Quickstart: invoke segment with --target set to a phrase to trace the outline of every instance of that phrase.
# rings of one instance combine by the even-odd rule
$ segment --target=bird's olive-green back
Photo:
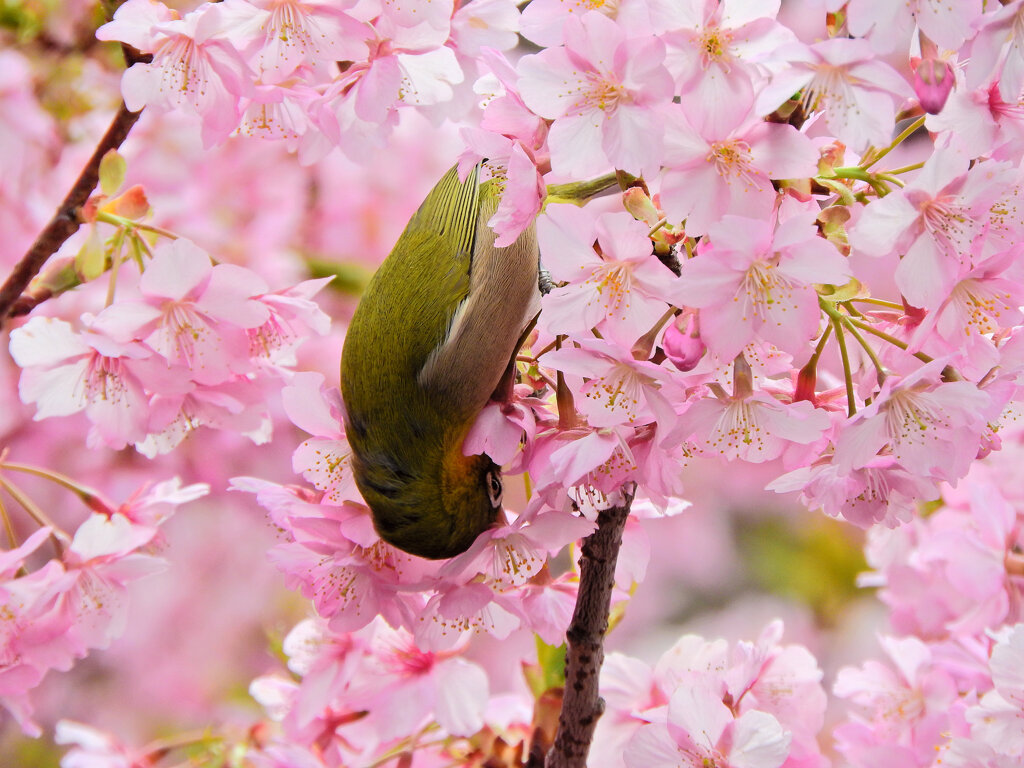
[[[487,401],[515,349],[528,301],[525,290],[505,291],[502,256],[493,247],[493,233],[485,229],[481,201],[494,211],[487,186],[479,186],[476,169],[461,183],[453,167],[431,191],[368,286],[348,330],[342,357],[342,389],[356,481],[374,516],[375,524],[382,537],[404,550],[428,557],[447,557],[465,550],[476,536],[493,521],[496,511],[487,494],[487,473],[498,469],[486,456],[462,456],[462,442],[471,423]],[[497,264],[489,263],[490,272],[474,271],[474,256],[483,244]],[[513,303],[495,316],[492,309],[481,313],[481,298],[488,304]],[[536,283],[536,254],[528,281]],[[480,337],[481,325],[495,338]],[[460,344],[449,344],[452,334],[457,334]]]

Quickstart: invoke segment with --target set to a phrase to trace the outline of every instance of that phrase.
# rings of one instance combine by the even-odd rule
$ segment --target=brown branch
[[[15,267],[0,290],[0,320],[7,318],[15,304],[32,279],[61,245],[77,231],[81,224],[79,213],[98,183],[100,161],[107,151],[120,147],[141,113],[128,111],[127,107],[122,103],[114,119],[61,205],[25,255]]]
[[[572,620],[567,635],[566,681],[562,709],[555,741],[546,758],[545,768],[585,768],[587,756],[597,722],[604,710],[604,701],[600,698],[598,689],[599,675],[604,658],[603,640],[607,631],[616,564],[623,532],[636,488],[623,491],[624,499],[621,505],[599,512],[598,529],[584,540],[581,550],[580,569],[580,586]]]
[[[33,278],[61,245],[77,231],[81,224],[80,210],[98,184],[100,162],[107,151],[120,147],[141,113],[129,111],[123,101],[112,122],[69,192],[49,222],[0,288],[0,326],[11,314],[17,304],[19,314],[30,310],[34,304],[28,305],[32,298],[27,296],[25,303],[18,300]],[[142,54],[130,46],[122,45],[127,66],[152,61],[152,55]]]

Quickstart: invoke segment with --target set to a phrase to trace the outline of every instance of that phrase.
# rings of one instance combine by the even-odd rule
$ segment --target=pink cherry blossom
[[[43,527],[25,540],[22,545],[3,554],[0,563],[0,611],[4,618],[0,625],[0,702],[14,717],[26,734],[36,736],[41,735],[41,728],[32,720],[33,708],[26,693],[41,681],[50,668],[68,669],[81,648],[69,633],[71,618],[59,605],[59,598],[71,585],[73,577],[65,572],[57,561],[51,560],[37,570],[17,578],[16,573],[24,566],[25,560],[46,541],[52,531]]]
[[[619,768],[631,737],[647,722],[641,714],[646,711],[667,705],[668,699],[661,689],[650,665],[642,661],[617,652],[611,652],[606,658],[601,670],[600,690],[607,709],[598,722],[588,762],[596,768]]]
[[[1024,624],[1018,624],[1001,632],[991,654],[991,671],[994,690],[987,692],[976,707],[967,710],[965,717],[971,723],[971,735],[989,745],[999,754],[1020,759],[1024,754],[1024,676]]]
[[[127,619],[128,583],[161,571],[165,566],[162,560],[138,551],[153,539],[156,530],[146,526],[137,526],[119,513],[110,516],[94,513],[77,531],[64,559],[67,571],[75,577],[62,597],[65,608],[72,616],[72,634],[84,648],[106,648],[113,638],[120,636],[124,631]]]
[[[520,15],[513,0],[477,0],[460,5],[452,17],[452,39],[457,49],[463,54],[469,56],[477,56],[486,48],[499,51],[512,49],[517,45],[520,22]]]
[[[750,393],[702,399],[695,402],[680,416],[678,426],[667,439],[692,439],[701,451],[728,459],[738,458],[755,463],[769,461],[779,457],[791,444],[806,445],[823,439],[830,422],[827,414],[815,408],[805,401],[786,404],[763,392]]]
[[[911,0],[898,4],[887,3],[882,0],[851,0],[848,11],[850,32],[857,37],[867,36],[878,50],[885,52],[908,40],[916,22],[922,32],[941,47],[951,50],[957,50],[971,34],[972,23],[981,16],[983,3],[979,0],[971,0],[950,4],[929,0]]]
[[[1024,145],[1024,117],[1015,99],[1008,102],[1002,98],[997,84],[972,90],[968,88],[961,82],[949,97],[946,106],[940,114],[927,116],[926,126],[930,130],[945,133],[940,142],[954,140],[961,144],[972,158],[990,154],[996,160],[1010,160],[1018,155]]]
[[[779,104],[797,91],[802,91],[801,100],[808,111],[824,110],[827,127],[839,139],[856,151],[863,151],[868,145],[883,146],[889,143],[897,107],[913,94],[909,84],[889,65],[883,62],[868,43],[862,40],[836,37],[805,47],[796,48],[786,52],[786,59],[793,67],[774,78],[762,98]]]
[[[906,765],[931,766],[936,746],[940,744],[949,722],[949,708],[957,696],[957,688],[954,680],[934,659],[928,646],[915,637],[898,638],[883,637],[880,643],[892,662],[867,661],[860,669],[845,667],[838,674],[834,690],[837,696],[851,700],[859,710],[852,723],[840,726],[837,730],[838,749],[856,766],[873,766],[872,754],[880,745],[882,749],[898,747],[908,761]]]
[[[232,20],[240,28],[258,28],[259,34],[255,42],[259,49],[256,59],[261,81],[266,84],[278,83],[286,79],[299,67],[306,64],[315,68],[325,68],[337,61],[361,60],[367,55],[366,39],[371,32],[363,21],[349,13],[356,4],[353,0],[343,3],[329,3],[319,0],[246,0],[246,2],[231,4],[240,17]]]
[[[727,768],[778,768],[784,764],[789,753],[791,737],[771,715],[753,709],[736,717],[722,701],[709,685],[696,682],[691,686],[681,687],[674,692],[668,704],[667,724],[653,723],[642,728],[630,739],[624,757],[628,768],[683,766],[698,768],[710,764]]]
[[[398,104],[431,105],[450,100],[453,95],[453,87],[463,81],[464,75],[453,50],[443,46],[451,32],[452,0],[424,5],[410,0],[384,4],[381,15],[375,20],[367,40],[369,51],[368,58],[345,70],[331,85],[324,95],[325,104],[336,114],[338,131],[344,133],[353,121],[365,121],[364,130],[378,130],[377,125],[391,120],[390,115]]]
[[[801,500],[809,509],[819,509],[833,517],[841,517],[863,529],[878,524],[891,528],[911,520],[917,501],[933,501],[939,498],[940,492],[935,482],[909,472],[900,466],[892,456],[878,456],[863,467],[842,474],[836,464],[826,461],[815,465],[800,467],[778,478],[767,486],[770,491],[783,492],[800,490]]]
[[[547,562],[548,555],[556,553],[566,546],[592,533],[595,527],[592,522],[584,518],[549,509],[537,511],[539,503],[535,503],[510,524],[492,528],[482,534],[467,552],[455,558],[441,572],[442,576],[449,577],[460,572],[469,575],[478,573],[484,576],[484,582],[499,592],[522,586],[534,577]]]
[[[422,649],[432,651],[445,651],[457,646],[468,631],[475,633],[485,632],[499,640],[507,639],[522,623],[518,610],[509,610],[518,608],[518,592],[506,597],[498,596],[487,584],[468,582],[441,584],[416,615],[417,620],[412,628],[416,644]]]
[[[683,372],[692,371],[708,349],[700,337],[698,313],[693,312],[680,315],[675,322],[668,323],[661,340],[661,346],[668,358],[677,369]]]
[[[938,378],[942,365],[937,361],[904,378],[888,377],[873,402],[856,414],[839,436],[834,460],[842,474],[867,466],[885,446],[905,469],[920,476],[954,483],[965,474],[971,461],[976,457],[988,413],[992,406],[991,398],[973,384],[965,381],[941,382]]]
[[[256,300],[256,295],[267,292],[267,286],[254,272],[234,265],[211,265],[209,255],[187,240],[179,239],[156,247],[152,262],[148,265],[139,282],[139,295],[123,298],[102,312],[96,319],[97,325],[121,340],[140,339],[170,363],[187,367],[196,383],[212,385],[222,383],[235,373],[248,371],[249,345],[248,330],[258,328],[268,321],[270,313],[267,306]]]
[[[692,112],[700,115],[700,128],[716,133],[727,131],[741,121],[754,104],[756,95],[771,77],[773,68],[782,62],[773,60],[779,50],[797,41],[792,32],[774,20],[779,8],[779,2],[751,2],[747,0],[727,0],[721,3],[709,0],[686,0],[679,2],[656,0],[651,5],[652,25],[661,33],[667,48],[666,64],[676,80],[677,92],[683,94],[684,102],[699,107]],[[773,110],[777,104],[767,105],[767,111]]]
[[[662,64],[664,46],[656,38],[628,38],[621,28],[602,14],[588,13],[581,18],[572,17],[565,24],[566,47],[548,49],[520,60],[518,68],[520,74],[519,89],[524,103],[537,114],[554,121],[548,138],[554,172],[579,177],[596,174],[612,166],[637,174],[655,170],[660,147],[663,122],[653,109],[671,100],[672,90],[671,78]]]
[[[55,741],[59,744],[73,746],[61,761],[62,768],[142,768],[151,762],[149,756],[137,750],[129,749],[112,735],[83,724],[68,720],[60,720],[56,726]]]
[[[545,265],[554,280],[568,282],[566,286],[558,287],[542,299],[541,323],[552,332],[587,333],[592,327],[619,343],[630,346],[657,323],[668,307],[665,299],[675,275],[654,256],[647,226],[624,212],[605,214],[597,219],[590,211],[569,206],[554,206],[538,219],[538,238]],[[601,253],[594,250],[595,240]]]
[[[250,347],[250,358],[264,359],[273,366],[295,367],[296,363],[295,352],[300,345],[314,335],[325,335],[330,329],[330,318],[313,299],[333,278],[322,278],[302,282],[283,290],[257,295],[256,300],[267,308],[269,317],[261,326],[247,329]]]
[[[488,697],[488,680],[482,668],[451,653],[433,653],[419,650],[408,632],[394,630],[379,621],[374,624],[369,644],[373,655],[364,688],[353,692],[366,703],[379,736],[385,738],[411,733],[432,715],[445,731],[454,735],[469,736],[477,732],[483,724],[483,709]]]
[[[75,333],[68,323],[53,318],[35,317],[11,334],[11,355],[23,369],[18,391],[24,402],[37,404],[36,419],[67,415],[84,410],[92,423],[89,440],[92,445],[106,444],[118,449],[143,439],[147,432],[148,412],[147,382],[160,382],[159,372],[143,364],[154,354],[138,342],[119,343],[98,332]]]
[[[1024,83],[1024,38],[1020,24],[1024,18],[1024,3],[1014,0],[983,15],[975,13],[971,24],[978,31],[971,44],[969,61],[967,69],[967,81],[970,88],[976,88],[997,80],[999,92],[1005,102],[1016,103]]]
[[[181,18],[164,21],[152,27],[152,36],[142,50],[153,54],[153,63],[135,63],[125,74],[122,81],[122,92],[129,109],[137,111],[148,105],[164,110],[183,109],[202,117],[204,144],[209,146],[222,140],[238,125],[241,113],[239,99],[249,94],[253,74],[242,56],[224,36],[226,20],[219,5],[206,4]],[[136,0],[121,7],[112,22],[96,31],[100,40],[116,40],[129,37],[137,41],[137,26],[139,17],[145,18],[153,4],[148,0]],[[119,24],[118,19],[124,8],[132,23]],[[145,12],[131,6],[145,5]]]
[[[1012,171],[1004,164],[996,162],[979,163],[968,170],[969,157],[954,149],[939,149],[929,158],[917,179],[906,187],[869,204],[848,235],[855,250],[874,256],[883,256],[895,251],[903,254],[895,276],[898,288],[912,305],[932,310],[946,298],[960,274],[962,266],[970,267],[970,246],[990,216],[990,210],[1009,185],[1013,177]]]
[[[672,106],[667,127],[660,201],[671,221],[686,221],[686,232],[692,235],[704,234],[726,214],[763,218],[770,217],[776,198],[771,180],[806,176],[814,173],[819,156],[810,140],[791,126],[764,122],[748,112],[741,113],[735,120],[708,123],[702,116],[706,113],[681,106]]]
[[[967,484],[967,497],[953,506],[942,507],[933,515],[893,531],[872,530],[866,553],[875,572],[861,578],[865,586],[882,586],[880,597],[890,610],[892,624],[899,632],[913,633],[926,638],[943,638],[954,634],[963,636],[984,634],[985,628],[1021,620],[1018,579],[1007,572],[1008,554],[1020,545],[1021,529],[1016,510],[989,481]]]
[[[293,469],[302,475],[319,490],[324,492],[324,501],[331,504],[340,504],[361,499],[351,471],[351,451],[344,437],[343,422],[343,407],[338,390],[325,388],[323,375],[315,372],[298,372],[290,384],[282,390],[282,400],[286,412],[293,423],[313,435],[297,447],[293,455]]]
[[[150,458],[171,451],[201,426],[237,432],[258,445],[268,441],[272,433],[272,426],[265,402],[265,394],[253,380],[241,377],[219,384],[157,394],[150,399],[146,438],[135,443],[136,450]],[[186,369],[175,367],[170,370],[178,373],[182,381],[187,382]]]
[[[542,399],[530,397],[534,390],[528,385],[515,385],[512,400],[506,403],[492,401],[478,415],[463,443],[463,451],[466,456],[485,453],[500,465],[509,464],[519,453],[523,440],[529,447],[536,435],[538,414],[547,413],[546,404]]]
[[[102,35],[98,35],[99,39],[110,39],[119,40],[131,45],[140,50],[152,50],[157,44],[161,36],[158,25],[180,19],[178,12],[168,7],[158,0],[132,0],[121,5],[115,13],[113,19],[102,27]]]
[[[564,498],[565,489],[580,485],[591,486],[598,496],[606,496],[614,493],[627,481],[633,478],[638,469],[634,454],[627,441],[634,431],[619,427],[594,430],[580,428],[572,430],[546,430],[538,435],[530,461],[531,475],[534,479],[537,492],[545,497],[552,506],[559,506]]]
[[[549,48],[560,45],[564,42],[564,28],[567,20],[592,12],[598,12],[613,20],[631,35],[646,34],[650,31],[648,0],[620,0],[614,3],[595,3],[590,0],[536,0],[523,7],[520,24],[523,36],[541,46]]]
[[[960,278],[953,287],[947,299],[918,326],[911,340],[912,349],[922,346],[933,356],[946,358],[967,376],[981,378],[997,365],[999,354],[992,340],[993,335],[1018,324],[1024,317],[1018,308],[1024,303],[1024,292],[1017,277],[1020,269],[1019,249],[1015,248],[987,258],[977,258],[973,269],[962,269]],[[972,245],[972,254],[985,247],[986,237],[978,237]]]
[[[913,84],[914,89],[922,108],[929,114],[937,114],[942,111],[953,87],[955,78],[953,66],[947,61],[929,57],[921,60],[915,69]]]
[[[783,220],[775,229],[767,222],[728,215],[711,227],[695,258],[684,263],[676,294],[677,304],[699,308],[701,337],[711,350],[724,359],[732,359],[756,336],[799,358],[809,353],[809,342],[818,335],[820,320],[816,283],[842,285],[848,281],[851,271],[837,250],[817,234],[812,213]]]
[[[616,347],[600,340],[589,340],[577,348],[562,348],[548,353],[541,358],[542,363],[572,375],[574,382],[577,375],[584,379],[573,387],[577,394],[576,405],[593,427],[604,427],[628,424],[637,426],[657,420],[670,425],[675,414],[667,396],[679,393],[664,369],[647,361],[625,358]]]

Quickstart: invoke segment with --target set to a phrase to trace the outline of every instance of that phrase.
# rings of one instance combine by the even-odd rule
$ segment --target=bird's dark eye
[[[489,499],[493,508],[497,508],[501,507],[503,488],[500,473],[496,470],[489,470],[486,475],[486,483]]]

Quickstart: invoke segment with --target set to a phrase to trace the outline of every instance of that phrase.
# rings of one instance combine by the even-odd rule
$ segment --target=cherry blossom
[[[139,17],[154,13],[152,0],[135,0],[119,8],[114,20],[96,32],[99,39],[143,42],[142,50],[153,54],[153,63],[135,63],[124,75],[122,90],[126,105],[136,111],[147,105],[165,110],[178,108],[188,110],[202,118],[204,143],[208,146],[223,140],[238,124],[241,114],[239,99],[248,95],[251,88],[251,73],[245,60],[225,37],[227,21],[219,5],[207,4],[180,19],[172,18],[153,26],[148,41],[138,39]],[[134,8],[141,4],[145,10]]]
[[[850,272],[842,257],[828,242],[816,235],[813,212],[781,221],[775,229],[768,223],[728,215],[711,227],[695,258],[684,263],[676,297],[678,303],[699,309],[701,339],[723,359],[732,359],[756,336],[800,358],[818,332],[820,313],[814,283],[842,285],[848,281]]]
[[[1018,0],[1004,4],[992,12],[982,15],[975,12],[971,24],[977,32],[970,46],[970,58],[967,70],[967,81],[970,88],[976,88],[996,80],[1003,101],[1015,103],[1024,84],[1024,51],[1021,33],[1022,3]]]
[[[567,285],[556,288],[542,300],[544,326],[554,332],[581,332],[594,327],[624,344],[630,344],[653,327],[668,308],[664,298],[674,277],[669,269],[653,255],[647,227],[624,212],[607,214],[595,219],[591,213],[570,206],[556,206],[538,219],[538,240],[546,254],[545,263],[555,281],[567,281]],[[600,249],[600,254],[593,247],[595,240]]]
[[[1024,753],[1024,728],[1021,721],[1024,708],[1024,683],[1021,679],[1022,659],[1024,652],[1024,625],[1018,624],[1000,633],[991,655],[991,670],[994,689],[983,696],[977,706],[966,711],[965,716],[971,726],[972,736],[989,745],[1000,754],[1019,759]]]
[[[553,120],[548,140],[552,153],[552,168],[559,173],[582,176],[603,172],[610,164],[636,174],[652,169],[660,148],[662,121],[652,108],[668,102],[672,91],[671,78],[663,66],[664,46],[655,38],[629,38],[623,30],[602,14],[589,13],[578,19],[572,16],[565,24],[566,45],[523,58],[519,64],[519,90],[525,104],[540,116]]]
[[[669,700],[666,725],[653,723],[640,729],[628,743],[625,764],[631,768],[642,766],[691,766],[695,768],[709,764],[732,768],[778,768],[784,764],[790,748],[790,737],[771,715],[753,709],[736,718],[709,687],[696,682],[692,688],[679,688]]]
[[[68,323],[54,318],[36,317],[11,334],[11,355],[25,369],[19,384],[19,394],[24,402],[37,404],[36,419],[64,416],[84,410],[93,424],[89,439],[93,445],[107,444],[117,448],[142,440],[146,436],[148,416],[146,382],[171,383],[173,377],[162,374],[152,365],[144,365],[154,353],[137,342],[119,343],[98,332],[75,333]]]
[[[970,463],[977,455],[987,414],[992,408],[991,398],[971,383],[962,381],[940,382],[938,376],[941,365],[937,362],[925,366],[901,381],[894,377],[886,379],[876,399],[854,417],[837,442],[835,460],[840,472],[844,474],[868,465],[886,445],[900,465],[919,476],[945,480],[954,483],[965,474]]]
[[[896,110],[904,99],[913,94],[910,86],[893,68],[877,57],[872,47],[862,40],[836,37],[805,47],[795,48],[787,53],[786,59],[793,66],[773,80],[762,97],[770,103],[780,103],[797,91],[801,91],[801,101],[807,111],[823,110],[828,128],[839,139],[856,151],[863,151],[868,145],[883,146],[889,142]]]
[[[836,695],[853,701],[864,714],[853,722],[840,726],[837,732],[838,747],[853,765],[871,765],[879,746],[910,765],[930,766],[935,749],[949,723],[949,706],[957,699],[956,683],[933,657],[929,648],[916,637],[896,638],[881,638],[882,646],[894,667],[875,661],[866,662],[861,669],[845,668],[840,671],[835,684]]]
[[[755,101],[756,94],[767,82],[780,61],[773,61],[776,52],[797,40],[792,32],[774,20],[779,8],[779,2],[750,3],[743,0],[728,0],[722,3],[693,0],[670,2],[655,0],[651,5],[652,25],[661,32],[667,48],[666,64],[676,80],[677,92],[683,94],[685,102],[702,105],[703,128],[715,133],[728,131],[742,120]],[[767,107],[770,112],[776,105]]]
[[[991,162],[981,164],[968,170],[966,157],[954,149],[940,149],[929,159],[917,180],[905,188],[870,204],[850,232],[850,240],[855,249],[878,256],[897,250],[903,253],[896,275],[897,284],[905,297],[915,306],[932,309],[948,296],[963,266],[969,266],[970,242],[979,235],[990,214],[989,210],[1012,181],[1012,172],[1003,164]]]
[[[123,299],[100,314],[96,320],[97,325],[121,340],[139,339],[170,363],[188,368],[194,380],[201,384],[218,384],[229,378],[233,373],[247,368],[249,345],[246,331],[261,327],[269,319],[269,310],[254,298],[267,290],[265,283],[249,270],[226,264],[212,266],[208,255],[188,240],[179,239],[157,248],[139,283],[139,296]]]

